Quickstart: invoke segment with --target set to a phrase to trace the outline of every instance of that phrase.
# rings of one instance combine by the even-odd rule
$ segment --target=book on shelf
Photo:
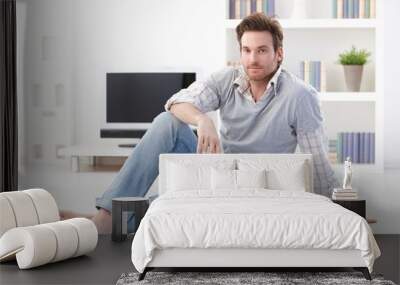
[[[333,18],[375,18],[376,14],[376,0],[332,0]]]
[[[334,188],[333,192],[332,193],[332,199],[337,200],[357,200],[358,198],[358,192],[354,189],[348,189],[338,188]]]
[[[358,200],[358,196],[359,195],[355,194],[351,196],[345,196],[334,193],[332,195],[332,199],[335,200]]]
[[[242,19],[247,16],[253,13],[258,12],[262,12],[266,15],[271,17],[275,15],[275,0],[229,0],[229,19]]]
[[[240,61],[227,61],[227,66],[230,66],[235,67],[235,68],[240,66],[241,65]]]
[[[358,197],[358,193],[356,192],[345,192],[347,193],[341,192],[335,192],[332,194],[336,196],[334,197]]]
[[[350,157],[353,163],[368,164],[375,163],[375,133],[371,132],[341,132],[337,134],[336,146],[337,162],[342,163],[346,160],[347,157]],[[330,152],[334,150],[330,146]]]
[[[348,189],[338,188],[334,188],[333,192],[335,193],[348,194],[357,194],[357,190],[353,189]]]
[[[337,155],[337,144],[336,140],[329,140],[329,145],[328,158],[331,163],[337,163],[338,160]]]
[[[300,63],[300,78],[304,80],[307,83],[311,85],[319,92],[325,92],[326,90],[326,70],[325,63],[321,61],[313,61],[305,60]]]

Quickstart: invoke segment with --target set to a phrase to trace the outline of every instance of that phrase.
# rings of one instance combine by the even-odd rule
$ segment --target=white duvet
[[[380,252],[369,226],[365,219],[354,213],[334,203],[329,199],[323,196],[305,192],[258,189],[242,189],[238,191],[219,191],[218,193],[191,191],[170,192],[162,195],[153,202],[140,224],[132,244],[132,261],[136,269],[141,273],[152,258],[155,249],[176,248],[264,248],[339,249],[359,249],[366,265],[371,273],[375,258],[380,257]]]

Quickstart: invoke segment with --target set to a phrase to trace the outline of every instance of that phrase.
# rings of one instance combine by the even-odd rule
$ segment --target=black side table
[[[366,218],[366,200],[335,200],[333,199],[332,201],[340,205],[345,208],[354,212],[361,216],[361,217]]]
[[[135,221],[134,233],[137,229],[149,206],[149,201],[147,198],[139,197],[121,197],[119,198],[114,198],[112,201],[112,241],[122,241],[126,239],[128,234],[128,219],[130,215],[134,215]]]

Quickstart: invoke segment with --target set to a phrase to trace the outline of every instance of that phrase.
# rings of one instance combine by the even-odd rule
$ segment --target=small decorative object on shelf
[[[340,163],[344,162],[346,157],[351,157],[352,162],[356,163],[367,164],[375,163],[375,133],[371,132],[340,132],[337,136],[337,143],[336,147],[337,157],[337,161]]]
[[[271,17],[275,15],[275,0],[229,0],[229,19],[242,19],[250,14],[258,12],[262,12],[266,15]]]
[[[361,84],[362,78],[363,68],[364,64],[366,64],[371,53],[364,49],[357,50],[354,45],[351,50],[343,52],[344,53],[339,54],[339,62],[343,65],[344,69],[345,80],[348,91],[355,92],[359,92]]]
[[[302,61],[300,64],[300,78],[301,78],[307,83],[311,85],[319,92],[325,92],[326,90],[326,70],[324,62],[318,61],[311,61],[305,60],[307,61]]]
[[[347,157],[345,162],[344,163],[344,172],[343,189],[346,190],[352,190],[351,181],[352,183],[352,167],[351,158],[349,157]]]
[[[358,195],[357,191],[354,190],[351,185],[352,181],[352,165],[351,158],[347,157],[345,162],[344,165],[344,175],[343,184],[342,188],[334,188],[332,195],[332,199],[335,200],[356,200],[358,199]]]
[[[376,12],[376,0],[332,0],[333,6],[333,18],[375,18]]]

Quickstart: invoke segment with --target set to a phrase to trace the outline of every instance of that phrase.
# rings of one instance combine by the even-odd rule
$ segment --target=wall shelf
[[[375,92],[323,92],[318,94],[320,94],[320,100],[323,102],[375,102],[377,98]]]
[[[59,149],[57,155],[62,156],[71,157],[71,167],[72,171],[77,172],[82,171],[118,171],[122,164],[125,159],[130,156],[134,148],[134,147],[103,146],[82,145],[76,145]],[[101,159],[106,157],[111,158],[123,158],[119,164],[120,165],[102,165],[98,163]],[[87,158],[89,162],[86,165],[81,163],[81,158]]]
[[[278,19],[284,29],[355,29],[371,29],[376,28],[376,19],[296,19],[298,20],[290,19]],[[240,23],[241,19],[226,19],[226,28],[233,29]]]

